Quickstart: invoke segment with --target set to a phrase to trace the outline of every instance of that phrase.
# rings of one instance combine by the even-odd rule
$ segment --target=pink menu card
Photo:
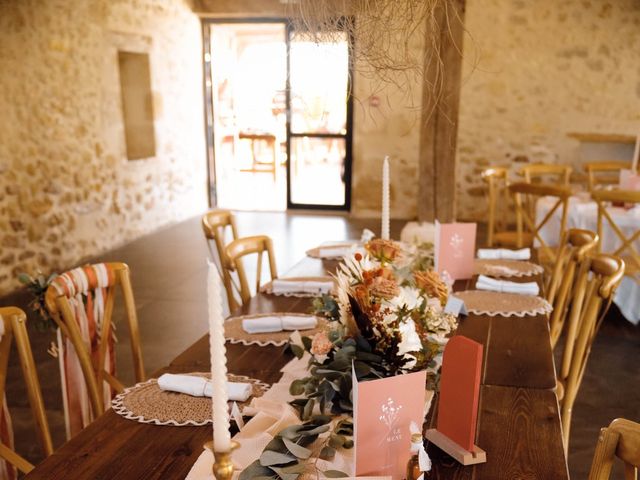
[[[435,242],[434,247],[435,270],[439,273],[446,273],[454,280],[471,278],[473,276],[477,223],[454,223],[442,224],[436,221]]]
[[[354,409],[355,469],[355,476],[388,476],[394,480],[402,480],[406,472],[406,466],[410,456],[410,423],[414,422],[421,427],[424,419],[426,371],[368,381],[357,382],[354,371],[353,400]]]

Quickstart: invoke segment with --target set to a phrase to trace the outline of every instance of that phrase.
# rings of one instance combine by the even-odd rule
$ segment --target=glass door
[[[352,103],[350,93],[350,77],[349,39],[346,32],[336,32],[324,41],[316,41],[298,33],[289,27],[287,31],[288,66],[287,87],[287,208],[294,208],[346,210],[350,209],[351,179],[351,145]]]

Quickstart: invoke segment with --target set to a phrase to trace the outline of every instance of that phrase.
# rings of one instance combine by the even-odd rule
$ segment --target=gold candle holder
[[[216,452],[213,447],[213,442],[211,440],[205,444],[205,448],[209,449],[214,454],[214,461],[212,471],[215,479],[220,480],[231,480],[232,478],[234,469],[231,457],[232,456],[232,452],[240,446],[237,442],[231,441],[230,451],[226,452]]]

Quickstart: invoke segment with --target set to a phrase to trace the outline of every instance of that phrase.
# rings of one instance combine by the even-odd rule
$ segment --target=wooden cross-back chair
[[[145,381],[145,375],[137,316],[128,265],[115,262],[89,265],[71,270],[56,277],[46,291],[45,302],[47,310],[59,328],[58,353],[67,363],[61,362],[61,372],[63,376],[63,395],[68,435],[71,436],[109,408],[113,392],[122,392],[125,386],[115,375],[115,346],[113,314],[116,291],[120,290],[123,298],[130,338],[136,382]],[[73,375],[78,369],[78,363],[85,383],[79,382]],[[75,396],[82,398],[88,395],[89,411]],[[78,357],[70,358],[72,354]]]
[[[547,184],[550,183],[560,185],[569,186],[572,167],[567,165],[547,164],[532,164],[522,167],[519,172],[523,176],[526,183],[535,183],[542,182]]]
[[[563,233],[566,230],[568,202],[571,192],[568,187],[532,184],[519,182],[510,185],[509,189],[514,198],[516,209],[516,248],[531,247],[536,239],[539,243],[538,258],[543,265],[555,263],[556,257],[555,250],[542,238],[540,231],[549,221],[559,208],[561,213],[560,226],[560,237],[556,243],[559,244]],[[536,202],[543,197],[552,197],[556,200],[552,207],[542,219],[536,223]]]
[[[0,307],[0,399],[2,410],[0,414],[0,459],[3,459],[23,473],[27,473],[35,467],[13,450],[11,443],[11,436],[8,431],[9,419],[6,409],[5,390],[9,357],[12,343],[14,339],[22,371],[38,437],[43,452],[47,457],[53,453],[53,447],[38,378],[26,327],[26,315],[21,309],[14,307]],[[9,434],[7,439],[3,438],[5,434]],[[0,471],[5,467],[0,465]],[[6,414],[7,418],[2,419]]]
[[[587,255],[595,251],[598,241],[597,233],[588,230],[574,229],[569,229],[564,235],[551,275],[545,289],[546,293],[546,298],[553,307],[550,319],[550,333],[552,349],[557,344],[565,324],[567,309],[569,308],[570,300],[577,272],[581,270],[583,264],[589,261]]]
[[[208,212],[202,216],[202,227],[212,259],[216,264],[220,272],[225,290],[230,311],[234,311],[239,305],[235,299],[232,280],[229,274],[229,270],[226,265],[226,231],[230,229],[232,241],[238,239],[237,229],[234,215],[231,211],[218,209]],[[211,242],[215,243],[215,253],[211,247]]]
[[[557,390],[561,411],[562,430],[565,453],[568,449],[572,412],[573,406],[582,381],[593,342],[624,273],[624,262],[621,258],[605,254],[596,254],[581,264],[577,273],[569,308],[566,312],[567,317],[562,358],[557,380]]]
[[[588,186],[589,192],[602,186],[618,184],[620,177],[620,171],[622,170],[631,168],[631,163],[623,161],[595,161],[593,162],[587,162],[583,164],[584,168],[587,173],[588,179]]]
[[[597,223],[597,228],[600,239],[600,249],[601,249],[604,224],[607,223],[622,243],[614,252],[609,252],[615,255],[622,256],[625,261],[628,275],[635,275],[640,269],[640,254],[635,243],[640,240],[640,223],[633,233],[626,234],[613,218],[607,208],[609,202],[631,204],[640,205],[640,191],[624,190],[596,190],[590,194],[597,204],[598,208]]]
[[[501,167],[491,167],[484,170],[481,174],[483,180],[487,183],[489,210],[487,246],[492,247],[496,244],[503,246],[515,246],[515,240],[514,232],[507,231],[507,225],[508,219],[503,215],[497,216],[498,205],[506,206],[509,205],[508,188],[508,169]]]
[[[638,467],[640,469],[640,424],[623,418],[619,418],[612,421],[609,426],[600,430],[600,431],[588,480],[609,480],[615,458],[616,456],[624,462],[624,466],[625,480],[637,480]]]
[[[266,251],[268,258],[271,280],[277,279],[277,271],[273,249],[272,240],[267,236],[261,235],[242,238],[235,240],[228,244],[226,248],[227,266],[231,272],[237,272],[239,284],[236,288],[238,291],[242,304],[248,303],[252,295],[243,261],[243,257],[253,254],[257,254],[256,281],[256,293],[260,288],[262,271],[263,255]]]

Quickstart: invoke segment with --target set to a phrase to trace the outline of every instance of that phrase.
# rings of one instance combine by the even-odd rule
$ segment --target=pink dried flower
[[[310,350],[313,355],[325,355],[329,353],[333,347],[333,343],[329,339],[326,332],[322,331],[315,334],[312,340],[311,350]]]

